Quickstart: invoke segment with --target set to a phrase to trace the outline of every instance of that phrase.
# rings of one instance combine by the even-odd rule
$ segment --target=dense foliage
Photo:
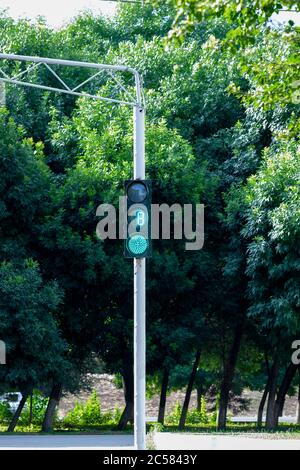
[[[42,19],[32,24],[27,20],[14,21],[3,14],[0,18],[0,50],[17,54],[61,57],[102,63],[122,63],[137,67],[143,74],[147,102],[147,177],[152,178],[154,203],[205,203],[205,248],[199,252],[184,252],[184,243],[177,240],[155,242],[153,258],[148,262],[148,393],[161,392],[160,423],[164,420],[166,391],[189,386],[184,406],[178,406],[173,415],[183,427],[186,421],[203,423],[207,419],[205,393],[214,394],[215,406],[219,408],[219,427],[224,429],[231,393],[240,394],[244,386],[267,391],[269,423],[271,428],[278,419],[280,407],[294,380],[296,369],[282,398],[280,383],[286,384],[291,374],[291,345],[300,333],[299,313],[300,196],[299,105],[296,99],[298,30],[291,25],[286,28],[265,25],[272,14],[283,6],[298,7],[295,2],[256,2],[256,9],[248,8],[247,2],[170,2],[170,5],[123,5],[114,19],[95,17],[86,12],[60,30],[51,30]],[[125,391],[126,413],[119,417],[122,428],[132,418],[132,264],[122,258],[122,241],[101,242],[96,238],[96,209],[102,202],[118,203],[124,181],[132,175],[132,109],[80,98],[6,86],[6,109],[0,108],[0,338],[7,342],[8,364],[0,369],[1,391],[21,390],[27,396],[35,388],[50,396],[49,402],[59,401],[61,391],[75,391],[86,385],[89,372],[104,371],[122,376]],[[101,425],[101,407],[94,394],[85,407],[79,403],[66,421]],[[67,68],[61,74],[68,83],[78,83],[88,78],[88,71]],[[112,81],[99,77],[99,81],[87,84],[84,90],[104,94],[112,90]],[[179,48],[176,42],[165,42],[176,13],[173,3],[180,6],[175,33],[183,37]],[[30,75],[37,83],[52,83],[54,79],[45,68],[34,69]],[[197,388],[199,397],[199,413],[186,414],[191,390]],[[22,71],[22,65],[3,62],[4,70]]]

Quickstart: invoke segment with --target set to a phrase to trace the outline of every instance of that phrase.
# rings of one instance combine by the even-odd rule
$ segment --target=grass
[[[118,431],[115,426],[100,426],[76,427],[68,427],[56,426],[52,432],[48,433],[41,432],[41,426],[36,425],[26,426],[17,426],[14,433],[6,433],[7,425],[0,425],[0,435],[5,435],[28,434],[40,434],[44,435],[48,434],[52,435],[65,434],[73,435],[80,434],[107,434],[124,435],[133,433],[133,429],[130,425],[123,431]]]
[[[221,431],[217,430],[216,426],[210,425],[186,426],[181,432],[188,433],[211,434],[219,435],[230,434],[239,434],[237,435],[246,434],[254,434],[264,436],[269,435],[275,435],[285,437],[295,437],[300,438],[300,425],[286,424],[282,423],[273,431],[268,430],[264,428],[259,428],[255,423],[251,424],[243,423],[228,423],[226,430]],[[163,432],[179,433],[177,426],[167,425],[169,426],[164,426]]]
[[[272,431],[267,430],[264,428],[258,428],[256,424],[238,423],[229,423],[226,430],[222,431],[218,431],[214,425],[202,425],[186,426],[183,431],[179,431],[177,426],[173,425],[167,425],[158,430],[161,432],[167,432],[176,433],[180,432],[187,433],[211,434],[220,435],[229,434],[248,435],[252,434],[261,435],[262,438],[267,436],[290,438],[300,438],[300,425],[285,424],[281,424],[276,430]],[[117,431],[116,426],[93,426],[78,428],[80,427],[67,427],[57,426],[51,434],[75,434],[114,434],[118,435],[127,434],[133,434],[133,426],[128,426],[125,431]],[[6,433],[7,426],[0,425],[0,434],[5,435],[14,434],[41,434],[41,430],[40,426],[33,425],[29,426],[17,426],[15,433]],[[148,432],[154,429],[158,423],[148,423]]]

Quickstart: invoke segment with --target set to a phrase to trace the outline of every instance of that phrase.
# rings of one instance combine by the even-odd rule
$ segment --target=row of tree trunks
[[[259,406],[257,423],[259,428],[262,426],[264,409],[268,397],[268,402],[266,424],[267,429],[275,429],[278,425],[280,416],[282,416],[286,397],[297,372],[298,371],[299,376],[297,423],[300,424],[300,367],[291,363],[287,369],[278,392],[277,388],[279,372],[279,360],[275,359],[269,374],[268,381]],[[118,426],[119,431],[125,429],[129,421],[133,423],[134,399],[134,391],[133,370],[129,363],[124,370],[123,379],[123,383],[126,405]],[[224,400],[220,402],[220,412],[222,409],[222,423],[219,414],[219,419],[218,424],[226,425],[226,418],[228,406],[229,394],[232,384],[239,346],[238,335],[237,331],[230,355],[231,365],[231,376],[227,376],[226,381],[222,381],[221,396]],[[54,383],[50,395],[42,427],[42,432],[49,432],[53,430],[53,424],[56,410],[59,404],[63,389],[62,384]],[[201,351],[198,349],[186,392],[186,393],[179,425],[180,430],[184,428],[193,389],[201,357]],[[163,373],[158,418],[159,423],[164,424],[166,406],[166,402],[170,371],[165,369]],[[25,390],[22,394],[22,398],[16,411],[8,427],[7,432],[12,432],[14,431],[30,393],[31,393],[30,412],[30,420],[32,423],[32,392]],[[198,386],[197,391],[197,408],[200,412],[201,406],[202,389]]]
[[[125,408],[121,416],[118,426],[118,430],[124,430],[129,422],[133,422],[134,400],[134,392],[133,369],[131,364],[127,363],[124,367],[122,376],[123,380],[123,385],[125,400]],[[186,393],[183,407],[179,427],[183,428],[185,425],[186,418],[191,397],[200,361],[201,353],[198,349]],[[167,395],[170,372],[166,367],[163,372],[162,379],[160,399],[159,405],[158,420],[159,423],[164,424],[165,416]]]
[[[299,366],[292,364],[288,366],[276,399],[277,386],[279,370],[279,362],[277,359],[273,364],[268,381],[260,405],[258,415],[258,426],[262,427],[263,413],[268,396],[269,395],[266,427],[271,426],[273,430],[278,424],[279,417],[282,416],[286,396],[298,369],[299,371],[299,387],[298,398],[299,402],[298,413],[298,419],[300,422],[300,371]],[[133,422],[134,401],[133,370],[129,363],[123,375],[123,382],[126,405],[119,424],[118,429],[123,429],[127,426],[128,422]],[[191,398],[201,357],[201,351],[198,349],[186,392],[179,425],[179,430],[184,428]],[[51,393],[43,426],[43,431],[47,432],[52,429],[54,416],[61,396],[62,388],[60,384],[54,384]],[[226,393],[227,391],[226,414],[227,414],[229,395],[231,388],[234,375],[237,358],[240,346],[241,334],[241,330],[237,328],[235,337],[230,356],[232,370],[231,383],[227,382]],[[167,394],[170,372],[166,368],[163,373],[159,407],[158,422],[164,424]],[[200,410],[202,393],[201,387],[197,387],[197,404],[198,410]],[[24,403],[21,410],[23,409]]]
[[[279,419],[283,414],[286,397],[298,370],[299,372],[299,382],[298,401],[299,403],[298,410],[300,410],[300,370],[298,366],[291,363],[287,368],[279,389],[278,388],[279,366],[280,368],[279,360],[276,358],[269,373],[268,381],[260,403],[257,422],[258,427],[262,427],[263,419],[263,414],[266,402],[268,397],[268,403],[266,421],[266,429],[273,430],[279,425]],[[298,420],[300,417],[298,411]]]
[[[237,325],[231,350],[224,371],[224,376],[221,387],[220,406],[218,421],[218,427],[223,430],[226,426],[226,422],[229,398],[241,343],[244,321]],[[133,420],[134,401],[133,378],[133,370],[129,363],[127,363],[129,367],[124,367],[123,378],[123,385],[126,405],[119,422],[118,429],[123,431],[126,427],[128,422]],[[183,429],[185,425],[187,415],[190,401],[196,378],[202,352],[198,349],[188,385],[179,424],[179,429]],[[169,379],[169,370],[163,370],[158,418],[158,422],[164,424],[165,415],[167,391]],[[198,397],[197,406],[200,411],[201,403],[202,391],[200,387],[196,392]]]
[[[42,426],[42,432],[49,432],[53,430],[53,426],[55,414],[57,408],[61,397],[62,391],[62,384],[55,383],[52,388],[49,399]],[[32,390],[26,390],[22,392],[22,398],[15,412],[7,430],[7,432],[14,432],[17,425],[20,417],[25,405],[28,398],[30,396],[29,424],[33,423],[32,422],[33,417],[33,413]]]
[[[280,418],[283,414],[283,413],[286,397],[291,386],[299,366],[291,363],[288,367],[287,369],[280,388],[277,397],[275,404],[274,415],[275,413],[274,419],[275,427],[277,427],[279,422],[279,416]]]

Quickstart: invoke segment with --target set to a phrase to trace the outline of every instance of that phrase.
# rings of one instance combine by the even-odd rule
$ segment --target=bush
[[[38,391],[34,391],[32,397],[32,420],[30,424],[30,396],[28,398],[19,420],[19,425],[24,426],[31,424],[33,425],[40,426],[42,425],[47,406],[48,402],[48,398],[44,396]]]
[[[0,423],[5,425],[9,423],[13,415],[13,413],[8,403],[6,402],[0,402]]]
[[[111,425],[113,426],[118,424],[121,414],[121,410],[118,408],[111,412],[107,412],[103,413],[101,410],[101,404],[96,391],[94,390],[89,398],[85,404],[78,402],[75,405],[73,410],[69,412],[63,420],[62,424],[69,427],[91,427],[96,426]]]
[[[195,409],[188,411],[186,421],[186,425],[198,425],[209,424],[212,420],[213,417],[207,413],[206,402],[205,398],[202,396],[201,403],[201,407],[200,411]],[[179,402],[177,402],[173,410],[166,418],[166,424],[173,425],[178,425],[181,417],[182,408]]]
[[[206,402],[205,398],[203,396],[201,399],[201,407],[199,412],[196,408],[188,412],[187,419],[187,424],[207,424],[210,422],[210,418],[207,413]]]
[[[169,415],[167,415],[165,420],[166,424],[174,425],[178,425],[179,423],[182,410],[182,408],[179,402],[177,401],[173,410]]]

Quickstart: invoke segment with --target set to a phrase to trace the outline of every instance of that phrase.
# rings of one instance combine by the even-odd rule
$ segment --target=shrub
[[[7,402],[0,402],[0,423],[5,425],[9,423],[11,419],[13,414],[9,405]]]
[[[48,398],[44,396],[40,391],[34,391],[32,397],[32,420],[30,424],[30,396],[28,398],[19,420],[19,425],[25,426],[31,424],[33,425],[40,426],[42,425],[47,406],[48,402]]]
[[[203,396],[201,399],[201,404],[200,411],[196,409],[194,409],[188,412],[187,419],[187,424],[208,424],[210,420],[210,418],[207,413],[206,402],[205,398]]]
[[[118,407],[113,411],[106,412],[102,412],[101,408],[101,404],[96,391],[94,390],[89,398],[85,404],[78,402],[75,405],[73,410],[69,412],[63,420],[62,424],[66,426],[73,427],[88,427],[109,425],[113,426],[118,424],[122,412]]]
[[[166,424],[174,425],[178,425],[179,424],[182,408],[179,402],[177,401],[173,410],[170,414],[166,416]]]
[[[186,425],[192,425],[208,424],[212,421],[212,416],[207,413],[206,401],[203,396],[201,399],[201,407],[200,411],[195,409],[188,411],[186,419]],[[180,420],[182,408],[179,402],[177,402],[173,410],[166,418],[166,423],[172,425],[178,425]]]

